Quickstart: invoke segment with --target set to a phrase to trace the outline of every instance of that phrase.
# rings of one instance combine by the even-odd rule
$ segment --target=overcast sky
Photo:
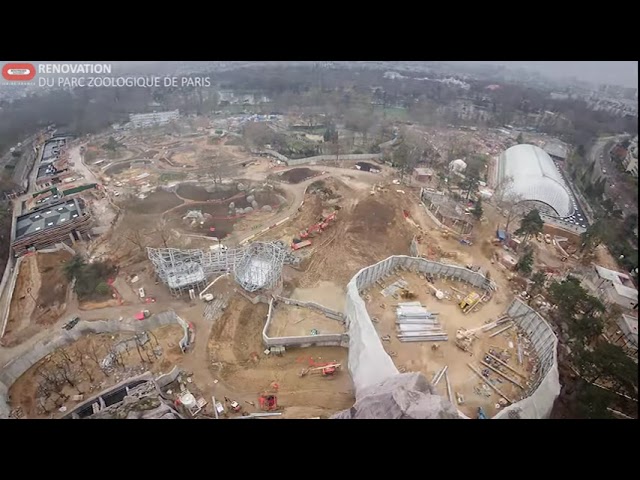
[[[628,61],[501,61],[459,61],[457,62],[447,62],[454,64],[477,64],[504,65],[508,67],[522,67],[537,71],[543,75],[556,79],[571,77],[576,77],[581,80],[597,84],[604,84],[621,85],[627,87],[638,87],[638,62]]]

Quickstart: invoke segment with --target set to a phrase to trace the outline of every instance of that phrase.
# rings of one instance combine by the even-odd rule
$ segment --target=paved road
[[[588,157],[589,161],[595,161],[595,166],[592,181],[596,181],[605,177],[605,196],[612,199],[625,214],[633,212],[637,214],[637,205],[631,195],[628,185],[621,186],[627,179],[622,178],[624,174],[619,171],[617,166],[611,161],[609,153],[616,143],[628,138],[628,134],[619,136],[602,137],[598,139],[589,152]]]

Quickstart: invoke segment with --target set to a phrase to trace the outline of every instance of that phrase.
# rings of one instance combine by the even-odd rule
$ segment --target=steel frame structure
[[[279,283],[286,252],[280,245],[273,243],[256,242],[248,246],[218,250],[162,248],[147,248],[148,259],[152,262],[158,278],[168,287],[172,294],[178,296],[193,289],[198,293],[206,286],[207,282],[212,276],[233,272],[236,281],[248,292],[271,289]]]

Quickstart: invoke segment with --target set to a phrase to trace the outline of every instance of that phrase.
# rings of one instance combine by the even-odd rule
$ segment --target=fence
[[[529,391],[533,392],[529,396],[499,412],[494,418],[498,419],[505,418],[510,418],[510,414],[517,412],[521,418],[526,419],[549,418],[554,403],[560,392],[559,375],[557,361],[557,349],[558,341],[550,325],[536,312],[523,302],[516,298],[507,309],[507,313],[526,334],[527,338],[531,341],[539,362],[539,370],[536,382],[531,386]]]
[[[366,305],[361,296],[361,292],[398,270],[409,270],[421,273],[465,282],[487,291],[495,290],[495,284],[480,274],[464,268],[407,256],[394,256],[361,270],[347,284],[346,315],[349,338],[349,368],[356,391],[356,400],[366,392],[366,388],[382,382],[399,373],[392,360],[386,352],[368,313]],[[504,418],[512,411],[519,411],[522,418],[543,418],[548,416],[560,389],[559,383],[556,352],[557,340],[548,324],[533,310],[519,300],[514,300],[506,311],[528,335],[539,359],[541,371],[538,382],[531,387],[532,394],[528,397],[504,410],[495,418]]]
[[[0,418],[7,418],[10,411],[6,397],[9,387],[22,375],[37,362],[57,349],[73,343],[85,335],[92,334],[123,332],[136,332],[148,330],[175,323],[181,326],[183,330],[183,336],[179,343],[183,350],[189,346],[193,333],[188,324],[173,311],[167,311],[152,316],[142,321],[132,320],[125,322],[117,319],[91,322],[81,321],[70,331],[64,330],[48,339],[37,343],[25,353],[4,365],[0,371]]]
[[[344,315],[341,313],[311,302],[303,302],[282,297],[271,298],[269,303],[269,307],[265,324],[262,334],[264,344],[268,347],[276,346],[295,347],[322,346],[340,346],[347,347],[349,340],[348,334],[332,334],[301,336],[277,337],[269,337],[267,333],[271,324],[274,305],[274,300],[282,301],[284,303],[313,309],[332,319],[339,321],[344,321]]]

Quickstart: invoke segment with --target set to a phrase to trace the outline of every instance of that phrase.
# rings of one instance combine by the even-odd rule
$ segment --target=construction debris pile
[[[437,318],[438,314],[427,311],[419,301],[399,303],[396,309],[396,325],[398,333],[397,338],[402,342],[444,341],[448,341],[448,336],[440,324]]]
[[[492,338],[510,329],[515,325],[511,318],[507,315],[503,315],[495,321],[486,324],[476,328],[470,329],[459,329],[456,333],[456,346],[466,352],[471,352],[471,348],[476,337],[476,334],[480,332],[487,333],[493,330],[499,326],[502,328],[490,333],[489,337]]]

